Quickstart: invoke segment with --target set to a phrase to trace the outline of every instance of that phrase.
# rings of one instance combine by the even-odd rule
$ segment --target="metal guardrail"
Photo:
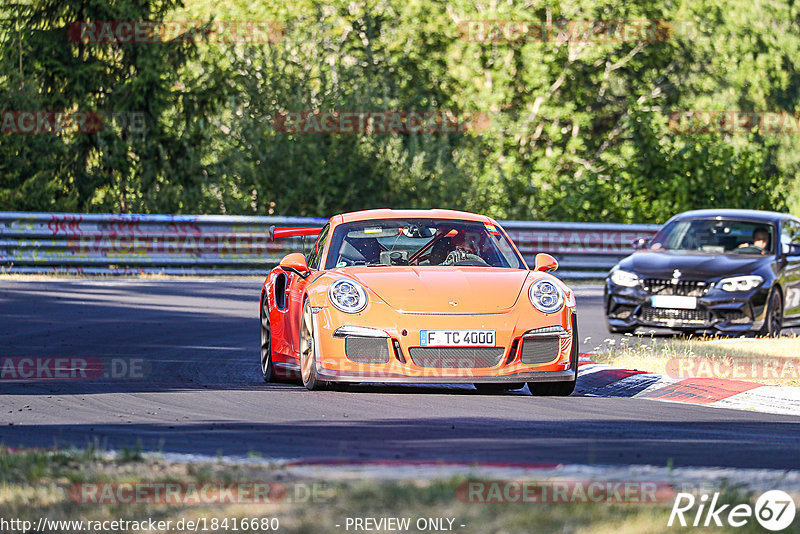
[[[153,273],[188,275],[263,275],[287,253],[304,249],[302,239],[269,240],[268,226],[321,226],[327,221],[321,218],[187,215],[89,214],[0,212],[0,271],[14,273],[142,274]],[[556,273],[563,278],[602,278],[617,261],[631,252],[631,242],[640,237],[649,237],[658,229],[658,225],[508,221],[501,223],[520,249],[530,266],[537,252],[547,252],[556,257],[561,267]]]

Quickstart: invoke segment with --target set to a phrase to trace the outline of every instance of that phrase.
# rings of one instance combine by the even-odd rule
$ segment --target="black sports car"
[[[732,333],[753,331],[761,335],[778,336],[782,327],[800,323],[800,220],[788,214],[749,210],[699,210],[682,213],[671,218],[653,238],[635,241],[636,252],[622,260],[611,270],[606,280],[604,298],[608,330],[613,333],[632,333],[638,326],[664,327],[687,332],[714,330]]]

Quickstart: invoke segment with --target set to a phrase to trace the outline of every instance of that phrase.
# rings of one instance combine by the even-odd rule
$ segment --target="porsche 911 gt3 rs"
[[[538,395],[569,395],[575,387],[578,359],[578,343],[574,293],[549,272],[557,268],[557,261],[547,254],[537,254],[534,270],[529,270],[520,252],[500,225],[489,217],[449,210],[373,210],[333,216],[324,227],[272,229],[273,238],[316,235],[316,242],[309,254],[290,253],[268,274],[261,291],[261,366],[265,381],[299,378],[310,391],[335,383],[473,383],[479,390],[496,391],[520,389],[527,383],[531,392]]]

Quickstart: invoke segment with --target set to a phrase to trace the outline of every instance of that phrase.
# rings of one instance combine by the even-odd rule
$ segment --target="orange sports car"
[[[261,290],[261,365],[265,381],[300,378],[309,391],[337,383],[473,383],[478,390],[499,391],[528,388],[533,395],[570,395],[577,378],[578,342],[574,293],[549,272],[557,268],[557,262],[548,254],[537,254],[532,272],[502,227],[486,216],[447,210],[394,210],[382,209],[335,215],[321,228],[271,228],[272,238],[317,235],[315,245],[308,254],[290,253],[269,274]]]

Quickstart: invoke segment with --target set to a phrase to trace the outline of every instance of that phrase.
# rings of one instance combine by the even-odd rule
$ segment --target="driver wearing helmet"
[[[450,239],[451,250],[444,261],[440,264],[445,265],[454,265],[463,262],[473,262],[477,261],[481,264],[485,264],[485,262],[479,253],[480,247],[477,242],[478,236],[464,231],[460,231]]]

